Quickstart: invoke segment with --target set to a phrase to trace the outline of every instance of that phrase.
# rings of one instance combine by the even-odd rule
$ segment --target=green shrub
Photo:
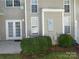
[[[61,34],[58,38],[58,42],[60,46],[65,47],[72,47],[73,45],[74,40],[72,36],[67,34]]]
[[[28,38],[23,38],[21,42],[21,46],[22,50],[23,53],[32,54],[42,53],[44,51],[48,51],[46,50],[52,46],[52,42],[50,37],[46,36],[38,36],[40,37]]]

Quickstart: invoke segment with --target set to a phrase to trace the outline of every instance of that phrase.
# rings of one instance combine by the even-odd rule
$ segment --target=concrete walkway
[[[10,41],[0,41],[0,54],[11,54],[20,53],[21,49],[20,46],[20,42]]]

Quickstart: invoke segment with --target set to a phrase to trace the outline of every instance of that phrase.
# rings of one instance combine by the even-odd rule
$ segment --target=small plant
[[[72,36],[67,34],[61,34],[58,38],[58,42],[60,46],[65,47],[72,47],[74,43],[74,40]]]
[[[46,36],[38,36],[40,37],[28,38],[23,38],[21,42],[21,44],[22,52],[28,54],[34,54],[41,53],[45,51],[47,51],[48,48],[52,47],[52,42],[50,37]]]

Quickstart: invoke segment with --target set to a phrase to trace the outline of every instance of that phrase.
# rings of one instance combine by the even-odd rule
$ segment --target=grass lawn
[[[53,52],[49,54],[42,57],[36,58],[34,59],[77,59],[77,56],[75,52],[65,52],[67,53],[63,52]],[[0,59],[21,59],[19,54],[0,54]]]
[[[19,54],[0,54],[0,59],[21,59]]]
[[[51,53],[43,57],[37,58],[40,59],[77,59],[77,54],[74,52],[65,52],[67,53],[63,52],[54,52],[52,53]]]

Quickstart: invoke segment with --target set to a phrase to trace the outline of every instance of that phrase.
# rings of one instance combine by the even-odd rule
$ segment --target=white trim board
[[[27,3],[26,2],[28,1],[25,0],[25,35],[27,38]]]
[[[74,33],[75,40],[77,40],[77,24],[76,13],[76,2],[78,1],[74,0],[74,29],[75,27],[74,31],[75,35]]]
[[[64,11],[64,9],[42,9],[43,12],[60,12]]]
[[[44,13],[47,12],[62,12],[62,25],[63,25],[62,29],[63,29],[62,33],[64,33],[64,9],[42,9],[42,35],[44,36],[45,35],[44,31],[45,33],[44,29],[45,31],[44,26],[45,28],[44,21]]]

